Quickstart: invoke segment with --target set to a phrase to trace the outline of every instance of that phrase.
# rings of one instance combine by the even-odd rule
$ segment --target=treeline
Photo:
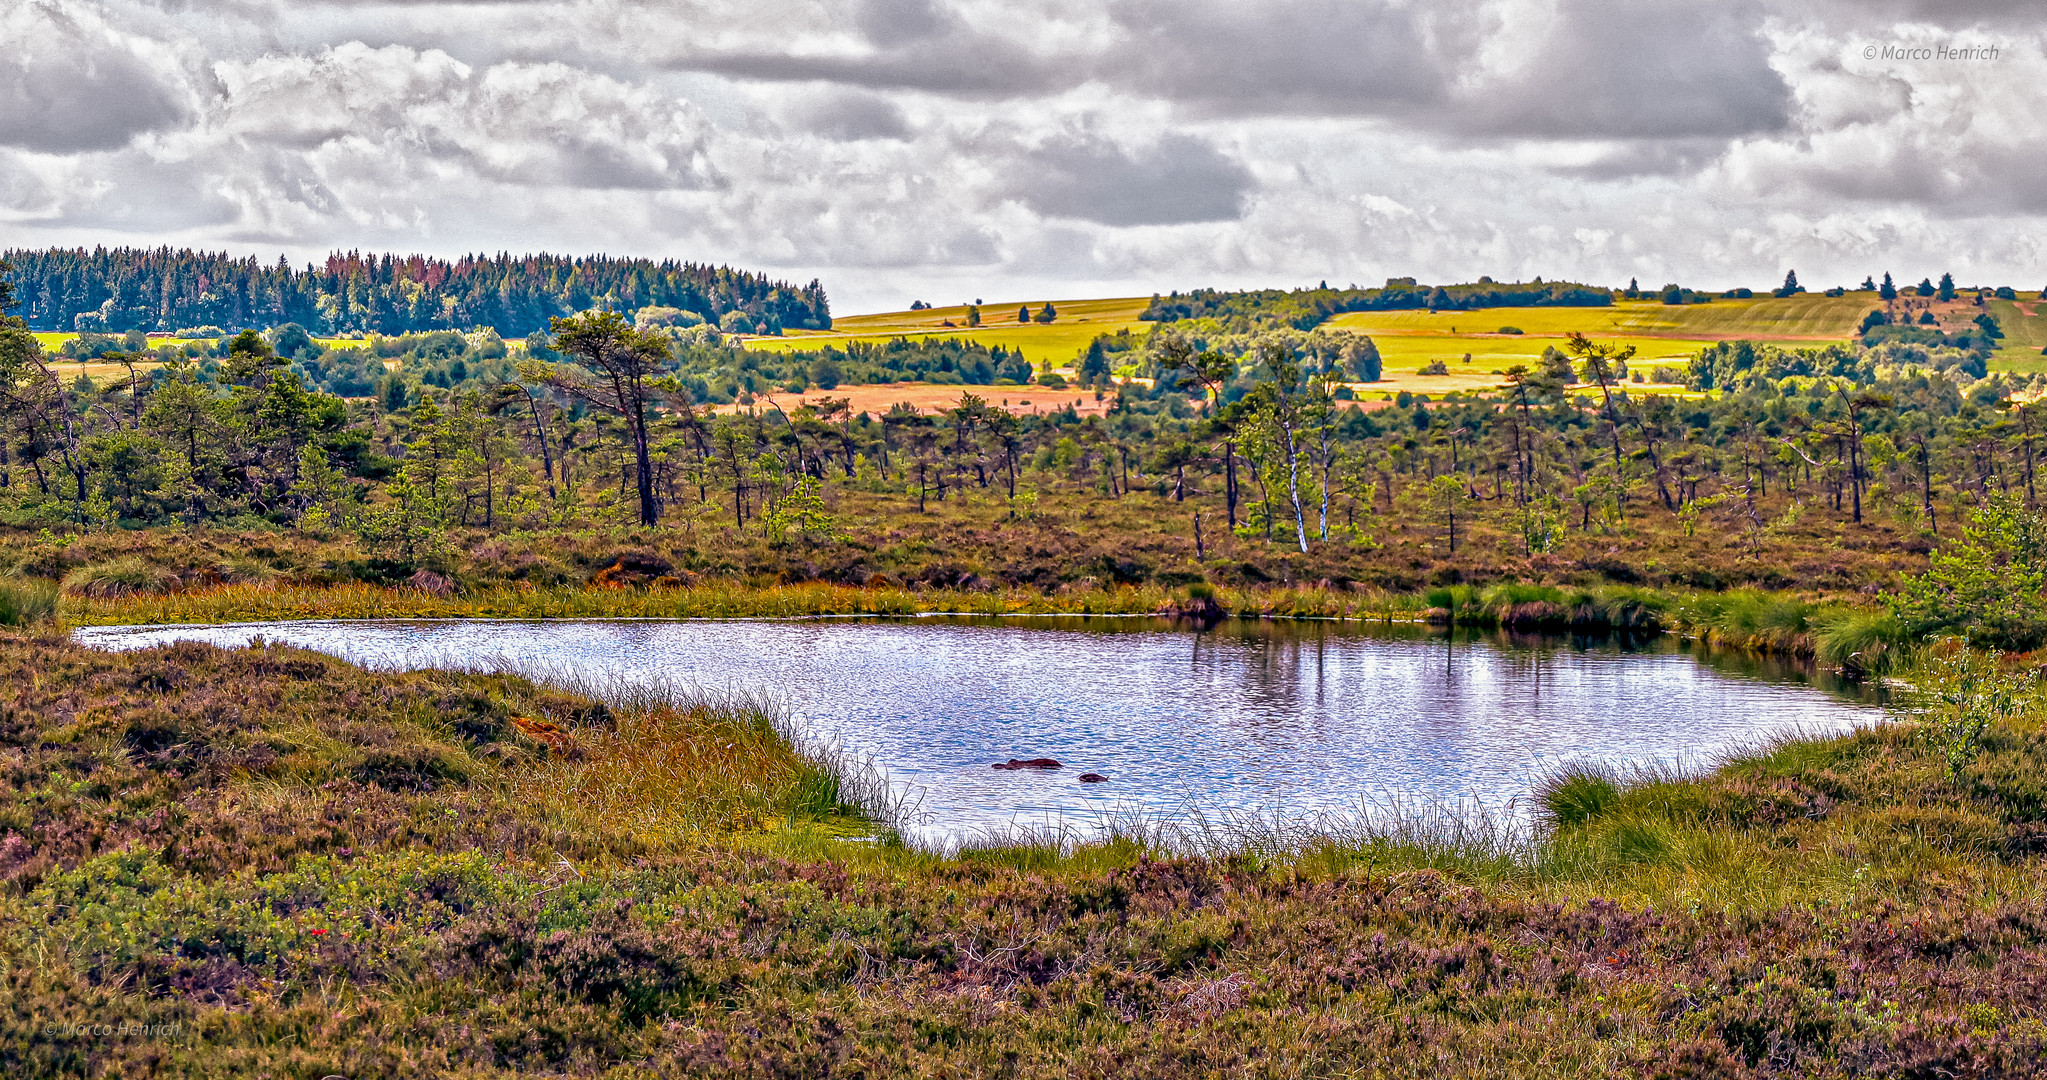
[[[821,349],[780,355],[748,352],[742,363],[763,374],[770,386],[799,392],[813,388],[831,390],[840,385],[918,381],[946,385],[1030,384],[1036,374],[1030,361],[1019,351],[966,339],[941,337],[915,338],[900,337],[877,342],[853,341]],[[699,400],[732,401],[742,387],[735,378],[717,386],[716,373],[706,373],[707,394],[699,394]]]
[[[1490,307],[1566,306],[1577,307],[1611,306],[1614,294],[1603,288],[1563,282],[1498,283],[1484,276],[1476,283],[1427,287],[1410,278],[1389,278],[1383,288],[1332,289],[1325,284],[1313,289],[1228,291],[1202,289],[1154,297],[1139,319],[1163,323],[1211,318],[1235,330],[1282,326],[1308,331],[1338,313],[1381,310],[1471,310]]]
[[[787,328],[828,329],[832,323],[825,291],[817,280],[801,287],[753,272],[679,261],[547,254],[470,256],[451,262],[425,256],[336,252],[320,266],[267,265],[252,257],[164,248],[10,250],[4,253],[22,316],[34,330],[99,332],[195,330],[201,336],[294,323],[325,335],[355,331],[388,335],[492,327],[501,335],[522,337],[546,329],[550,319],[594,308],[631,312],[653,307],[736,332],[776,334]]]

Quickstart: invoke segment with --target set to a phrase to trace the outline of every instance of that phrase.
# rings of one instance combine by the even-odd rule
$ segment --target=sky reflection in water
[[[628,677],[768,693],[789,707],[806,731],[872,760],[915,794],[918,838],[941,843],[1021,825],[1089,828],[1118,812],[1170,818],[1199,814],[1308,815],[1406,803],[1474,802],[1498,809],[1525,798],[1534,777],[1559,762],[1584,759],[1700,765],[1776,732],[1842,730],[1882,715],[1852,690],[1753,659],[1699,656],[1661,639],[1638,651],[1555,639],[1464,638],[1454,644],[1416,629],[1328,623],[1231,622],[1201,635],[1148,620],[923,618],[906,620],[283,623],[230,626],[90,628],[77,633],[87,644],[129,649],[183,638],[237,646],[258,635],[376,666],[572,665]],[[995,771],[992,762],[1045,755],[1067,765],[1057,772]],[[1080,773],[1106,774],[1108,783],[1081,784]]]

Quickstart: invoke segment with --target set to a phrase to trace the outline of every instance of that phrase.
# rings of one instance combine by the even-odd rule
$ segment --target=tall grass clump
[[[37,579],[20,579],[0,582],[0,625],[15,627],[28,627],[54,619],[57,610],[58,588],[54,582]]]
[[[1820,663],[1857,675],[1879,675],[1905,663],[1909,653],[1910,636],[1905,626],[1891,613],[1881,610],[1846,608],[1830,608],[1815,613],[1810,620],[1815,657]]]
[[[1388,798],[1368,798],[1350,810],[1303,813],[1188,806],[1169,814],[1137,806],[1119,806],[1090,820],[1062,817],[1037,822],[1021,821],[920,846],[927,856],[1032,872],[1076,868],[1103,869],[1129,865],[1141,858],[1202,860],[1253,873],[1283,869],[1320,874],[1429,871],[1463,881],[1499,883],[1526,879],[1537,858],[1532,833],[1511,808],[1488,807],[1473,800]]]
[[[1670,608],[1678,629],[1713,645],[1810,656],[1814,645],[1810,633],[1817,606],[1795,596],[1751,590],[1735,590],[1722,593],[1694,593],[1677,598]]]
[[[1616,631],[1650,633],[1662,629],[1669,599],[1653,590],[1616,586],[1585,589],[1503,581],[1480,590],[1464,585],[1440,587],[1422,593],[1423,601],[1444,619],[1456,625],[1531,630],[1597,632]]]
[[[62,591],[67,595],[99,599],[110,599],[166,593],[174,590],[180,582],[178,575],[169,569],[152,563],[138,556],[129,556],[78,567],[66,574],[62,582]]]
[[[1544,822],[1553,829],[1584,826],[1613,808],[1620,801],[1620,784],[1611,769],[1595,765],[1575,765],[1566,767],[1543,779],[1537,786],[1535,794]]]
[[[570,746],[512,784],[519,797],[538,799],[562,815],[622,829],[653,842],[671,842],[723,832],[761,831],[796,822],[892,826],[901,813],[886,778],[837,747],[814,745],[797,728],[787,709],[764,695],[631,680],[619,676],[503,664],[501,670],[606,705],[609,723],[575,730]]]
[[[1573,626],[1599,626],[1614,630],[1649,633],[1660,631],[1666,623],[1669,597],[1654,590],[1625,586],[1606,586],[1577,594],[1573,601]]]

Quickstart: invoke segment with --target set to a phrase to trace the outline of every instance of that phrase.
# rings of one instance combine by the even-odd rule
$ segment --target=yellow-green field
[[[1454,372],[1462,370],[1483,374],[1501,372],[1517,365],[1535,367],[1547,346],[1563,347],[1563,336],[1442,334],[1425,335],[1373,333],[1386,375],[1419,370],[1439,359]],[[1700,349],[1715,342],[1711,339],[1653,338],[1592,334],[1598,341],[1637,349],[1630,367],[1681,366]],[[1462,358],[1471,356],[1469,364]]]
[[[73,332],[35,332],[33,335],[46,352],[55,352],[80,335]],[[153,349],[166,344],[183,345],[188,343],[188,339],[162,337],[149,337],[148,348]],[[211,345],[212,339],[189,339]],[[119,335],[112,335],[117,340],[114,347],[118,348]]]
[[[922,337],[957,336],[992,347],[1000,345],[1020,352],[1034,363],[1049,359],[1056,367],[1072,360],[1096,335],[1128,328],[1136,332],[1146,332],[1152,325],[1136,318],[1149,304],[1149,298],[1114,298],[1083,300],[1052,300],[1058,317],[1054,324],[1019,324],[1016,319],[1019,308],[1028,306],[1034,314],[1047,301],[1008,301],[981,305],[983,326],[967,329],[965,307],[959,306],[835,318],[831,332],[791,331],[781,338],[745,338],[746,347],[770,350],[808,349],[855,340],[878,340],[902,336]]]
[[[1851,337],[1864,314],[1878,304],[1871,293],[1851,293],[1838,298],[1807,294],[1784,299],[1716,300],[1708,304],[1677,306],[1650,300],[1620,301],[1610,307],[1522,307],[1434,313],[1418,310],[1348,313],[1335,316],[1326,325],[1378,334],[1493,334],[1510,325],[1533,337],[1561,337],[1574,331],[1597,337],[1664,338],[1711,341],[1739,339],[1831,341]]]
[[[33,332],[34,336],[46,352],[55,352],[80,335],[74,332]],[[182,346],[186,344],[194,343],[211,346],[216,339],[208,338],[181,338],[158,336],[149,336],[148,348],[152,350],[166,344]],[[312,339],[324,349],[354,347],[366,344],[365,340],[333,337],[316,337]],[[120,335],[112,335],[118,341]]]
[[[1383,358],[1384,378],[1361,393],[1439,393],[1499,386],[1500,373],[1516,365],[1533,366],[1548,346],[1561,345],[1567,333],[1576,332],[1637,349],[1634,364],[1646,374],[1657,366],[1680,366],[1698,350],[1717,341],[1740,338],[1813,343],[1847,339],[1874,300],[1865,293],[1836,298],[1808,295],[1785,299],[1732,300],[1676,308],[1653,301],[1626,301],[1609,308],[1503,308],[1435,314],[1424,311],[1357,312],[1334,316],[1327,326],[1372,334]],[[782,338],[747,338],[746,347],[788,351],[860,339],[954,336],[1020,350],[1032,361],[1049,360],[1057,367],[1070,364],[1096,334],[1127,328],[1144,333],[1153,325],[1137,320],[1149,301],[1146,297],[1052,301],[1060,317],[1053,325],[1016,323],[1017,301],[982,305],[984,326],[966,329],[963,306],[841,317],[830,332],[793,332]],[[1439,359],[1450,369],[1446,376],[1423,376],[1419,371]],[[1524,331],[1516,336],[1497,332],[1508,325]],[[1028,304],[1034,312],[1045,301]]]

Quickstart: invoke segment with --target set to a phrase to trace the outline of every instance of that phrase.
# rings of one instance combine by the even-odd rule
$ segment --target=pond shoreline
[[[1251,590],[1141,587],[1045,592],[1030,590],[913,590],[896,587],[855,587],[815,583],[756,587],[710,584],[658,589],[488,588],[438,595],[413,588],[366,585],[230,585],[159,595],[65,596],[59,615],[65,626],[205,624],[307,620],[443,619],[447,620],[604,618],[624,620],[813,618],[859,616],[1093,616],[1213,621],[1215,615],[1189,616],[1200,609],[1238,620],[1444,625],[1546,632],[1668,634],[1760,654],[1807,658],[1855,674],[1881,674],[1910,643],[1882,611],[1785,594],[1686,592],[1618,587],[1574,591],[1552,586],[1501,585],[1482,591],[1459,586],[1418,593],[1392,593],[1323,587]]]
[[[1692,650],[1668,635],[1544,635],[1328,619],[1230,619],[1204,628],[1149,616],[924,614],[702,619],[460,619],[306,620],[76,628],[73,640],[115,650],[193,640],[231,648],[256,643],[313,649],[374,670],[504,671],[564,686],[585,683],[723,694],[776,702],[806,745],[835,746],[886,771],[926,812],[909,831],[942,847],[1018,828],[1112,832],[1120,822],[1170,825],[1239,815],[1273,821],[1345,820],[1388,807],[1463,802],[1521,820],[1539,777],[1570,761],[1697,772],[1743,746],[1801,731],[1841,732],[1874,721],[1867,690],[1797,664]],[[990,777],[988,763],[1047,756],[1074,767],[1042,778]],[[1081,774],[1110,778],[1082,788]]]

